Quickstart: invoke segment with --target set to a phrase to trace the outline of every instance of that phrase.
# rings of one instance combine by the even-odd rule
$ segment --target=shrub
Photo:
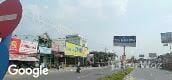
[[[133,68],[126,68],[128,69],[118,71],[113,73],[113,74],[105,76],[105,77],[98,79],[99,80],[123,80],[124,77],[129,74],[133,71]]]

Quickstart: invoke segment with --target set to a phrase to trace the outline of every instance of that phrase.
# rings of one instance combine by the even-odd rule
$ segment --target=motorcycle
[[[78,66],[77,65],[76,72],[79,73],[81,72],[81,68]]]

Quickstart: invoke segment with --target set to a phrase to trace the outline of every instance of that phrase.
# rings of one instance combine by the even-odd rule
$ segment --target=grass
[[[99,80],[123,80],[126,75],[130,74],[133,70],[133,68],[126,68],[128,69],[117,71],[119,72],[114,72],[113,74],[105,76],[105,77],[98,79]]]

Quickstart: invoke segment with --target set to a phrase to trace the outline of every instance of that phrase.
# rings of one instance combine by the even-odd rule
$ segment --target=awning
[[[27,55],[22,55],[14,54],[10,54],[9,60],[22,61],[38,61],[40,60],[35,57],[31,57]]]
[[[37,58],[33,57],[28,57],[24,58],[21,58],[20,61],[39,61]]]

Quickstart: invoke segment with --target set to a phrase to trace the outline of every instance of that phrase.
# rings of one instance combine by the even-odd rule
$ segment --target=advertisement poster
[[[65,53],[65,55],[76,56],[82,56],[82,47],[74,44],[72,43],[66,42]]]
[[[21,46],[20,47],[19,52],[25,54],[30,54],[37,53],[37,51],[38,43],[36,42],[34,42],[22,40],[21,42]]]
[[[22,40],[16,37],[13,37],[11,40],[10,46],[9,50],[11,54],[19,54],[20,50],[19,52]]]
[[[44,54],[51,54],[52,49],[51,48],[43,47],[39,47],[39,53]]]
[[[113,39],[114,46],[121,46],[124,47],[122,46],[131,47],[136,47],[136,36],[114,36],[114,41]]]

